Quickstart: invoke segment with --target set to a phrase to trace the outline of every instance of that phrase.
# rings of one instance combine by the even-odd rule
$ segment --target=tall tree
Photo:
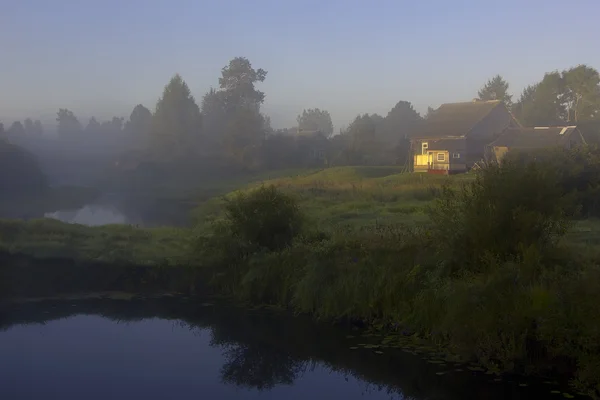
[[[4,125],[1,121],[0,123],[0,139],[4,138],[6,137],[6,133],[4,127]]]
[[[163,94],[157,103],[156,110],[152,119],[151,129],[152,145],[156,155],[162,158],[170,159],[191,156],[197,148],[201,131],[202,118],[200,110],[193,97],[188,86],[179,74],[176,74],[165,87]]]
[[[36,120],[35,119],[33,128],[34,134],[36,137],[40,137],[42,136],[44,131],[43,126],[40,120]]]
[[[226,127],[225,134],[225,145],[227,153],[231,161],[240,166],[253,168],[258,164],[257,156],[259,155],[259,148],[266,136],[265,124],[263,116],[259,113],[257,113],[250,109],[239,109],[237,114],[231,117]]]
[[[346,161],[351,164],[371,164],[376,159],[381,148],[381,144],[380,140],[377,136],[377,128],[375,122],[369,114],[364,114],[357,116],[349,126],[345,134],[349,136]]]
[[[85,129],[85,132],[87,136],[93,136],[93,137],[97,136],[100,132],[100,124],[93,115],[89,121]]]
[[[305,131],[321,131],[327,138],[333,134],[333,125],[331,117],[328,111],[317,108],[304,110],[301,114],[297,116],[298,129]]]
[[[138,149],[145,148],[147,144],[152,122],[152,114],[149,109],[148,109],[141,104],[137,104],[134,108],[126,124],[124,129],[130,140],[133,147]]]
[[[536,126],[559,125],[565,123],[567,116],[566,108],[563,101],[564,95],[564,82],[560,72],[556,72],[546,73],[542,81],[525,89],[518,103],[517,115],[522,124],[528,126]]]
[[[203,121],[203,128],[205,139],[205,145],[209,148],[217,151],[221,150],[223,140],[223,136],[227,119],[227,112],[225,98],[226,93],[222,90],[216,90],[212,87],[202,98],[201,106]]]
[[[494,77],[487,81],[485,85],[480,89],[478,93],[479,99],[484,101],[491,100],[499,100],[503,101],[509,108],[512,104],[512,96],[508,92],[509,84],[499,75],[494,76]]]
[[[422,120],[420,114],[415,110],[410,102],[406,101],[399,101],[388,113],[385,120],[385,125],[384,136],[382,139],[391,144],[396,145],[398,142],[407,138],[413,133],[416,127]]]
[[[35,133],[34,128],[34,124],[32,119],[30,118],[26,118],[24,121],[24,130],[26,135],[29,136],[33,136]]]
[[[566,122],[576,122],[595,119],[600,117],[600,75],[596,69],[583,65],[579,65],[563,72],[562,75],[564,93],[562,99],[566,109]]]
[[[426,120],[432,116],[432,115],[435,111],[435,109],[430,106],[428,106],[425,116],[424,115],[423,119]]]
[[[265,100],[265,94],[255,88],[255,84],[264,81],[268,72],[260,68],[255,70],[248,59],[244,57],[236,57],[230,61],[228,65],[222,69],[221,78],[219,78],[219,85],[221,90],[225,92],[225,99],[227,111],[234,114],[241,108],[249,108],[257,110]]]
[[[21,121],[16,121],[9,127],[8,132],[9,136],[13,137],[14,138],[22,138],[25,134],[26,132],[24,127]]]
[[[207,119],[208,141],[213,146],[221,146],[229,157],[237,163],[244,162],[250,158],[240,155],[247,154],[262,143],[265,133],[269,128],[269,121],[260,113],[260,108],[265,98],[265,94],[256,89],[255,85],[265,80],[267,73],[264,69],[254,69],[248,59],[241,57],[235,57],[222,69],[218,90],[211,89],[203,98],[202,106],[203,116]]]
[[[57,131],[60,137],[65,139],[69,139],[80,138],[82,131],[82,126],[76,117],[73,112],[67,109],[59,109],[56,121],[58,122]]]

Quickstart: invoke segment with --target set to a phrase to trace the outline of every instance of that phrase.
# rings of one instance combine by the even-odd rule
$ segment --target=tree
[[[414,131],[416,127],[422,120],[420,114],[415,110],[410,102],[404,101],[399,101],[388,113],[385,119],[384,137],[382,139],[391,144],[396,145],[401,141],[407,139]]]
[[[152,123],[152,114],[149,109],[148,109],[141,104],[137,104],[134,108],[124,128],[132,143],[135,148],[142,148],[146,146]]]
[[[516,117],[525,125],[556,125],[596,120],[600,118],[600,76],[597,70],[585,65],[580,65],[558,73],[558,71],[545,74],[541,82],[528,86],[523,92],[515,108]]]
[[[521,123],[527,126],[536,126],[559,125],[565,123],[567,116],[567,111],[563,101],[564,87],[564,82],[560,72],[556,72],[546,73],[542,81],[525,89],[517,104],[517,114]]]
[[[100,125],[94,116],[92,116],[89,121],[85,129],[85,132],[87,136],[96,136],[99,134],[100,130]]]
[[[76,117],[73,112],[67,109],[60,108],[58,112],[56,121],[58,122],[57,130],[58,134],[61,138],[68,139],[79,138],[82,132],[82,128],[81,124]]]
[[[230,61],[228,65],[222,69],[222,75],[219,79],[219,85],[221,90],[225,92],[225,103],[227,112],[235,114],[239,108],[254,108],[257,112],[260,106],[264,101],[266,95],[255,88],[255,84],[264,81],[268,72],[262,69],[255,70],[248,59],[244,57],[236,57]]]
[[[28,151],[16,145],[0,140],[0,191],[3,195],[19,193],[38,193],[47,188],[47,181],[46,177],[42,171],[35,156]],[[20,121],[19,124],[22,128]]]
[[[529,118],[527,115],[528,109],[533,103],[535,98],[535,94],[539,83],[538,84],[530,85],[525,88],[521,94],[519,100],[512,106],[512,111],[515,116],[521,123],[526,124],[525,120]]]
[[[152,119],[151,128],[152,147],[159,158],[174,159],[189,156],[196,150],[201,131],[202,117],[198,106],[187,85],[180,75],[176,74],[165,87],[162,97],[158,100],[155,112]]]
[[[222,146],[223,136],[227,119],[227,112],[225,98],[226,92],[212,88],[202,97],[202,107],[203,127],[205,138],[205,144],[207,148],[219,151]]]
[[[435,109],[430,106],[428,106],[427,111],[424,117],[422,118],[425,120],[429,119],[435,111]]]
[[[14,138],[22,138],[25,134],[25,129],[21,121],[15,121],[10,127],[8,131],[9,136],[13,137]]]
[[[376,125],[372,118],[369,114],[364,114],[356,117],[348,128],[345,134],[349,136],[348,146],[346,150],[346,162],[350,164],[372,164],[377,157],[378,153],[381,148],[381,144],[377,134]]]
[[[207,120],[207,143],[211,146],[222,148],[228,157],[238,163],[248,165],[249,159],[253,165],[256,161],[250,153],[254,154],[263,141],[265,133],[269,128],[271,122],[260,113],[260,108],[265,98],[265,94],[255,88],[255,84],[265,80],[267,73],[264,69],[255,70],[247,58],[237,57],[230,61],[228,65],[222,69],[218,90],[212,89],[204,96],[202,104],[202,113]]]
[[[566,110],[566,122],[576,122],[595,119],[600,117],[600,74],[593,68],[583,65],[579,65],[562,72],[563,88],[562,100]]]
[[[34,134],[37,138],[38,137],[42,136],[44,131],[43,128],[43,126],[40,120],[36,120],[35,119],[33,128]]]
[[[259,148],[266,136],[264,119],[262,115],[250,109],[240,109],[237,114],[232,116],[225,129],[225,147],[228,156],[232,162],[240,166],[249,167],[255,167],[258,162]]]
[[[319,131],[327,137],[331,136],[333,133],[333,124],[329,112],[325,110],[320,110],[318,107],[313,109],[303,110],[302,114],[297,116],[298,129],[304,131]]]
[[[28,136],[32,136],[35,134],[34,129],[34,124],[32,119],[30,118],[26,118],[24,121],[24,130],[26,135]]]
[[[5,138],[6,134],[5,130],[4,129],[4,124],[0,122],[0,138]]]
[[[484,101],[491,100],[502,100],[508,108],[512,105],[512,95],[509,95],[508,92],[509,84],[499,75],[494,76],[494,77],[487,81],[485,85],[480,89],[478,93],[479,99]]]

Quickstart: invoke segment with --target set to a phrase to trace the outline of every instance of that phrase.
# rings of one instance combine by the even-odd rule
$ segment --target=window
[[[426,152],[428,148],[428,144],[427,142],[423,142],[422,145],[422,154],[426,154]]]
[[[445,161],[445,153],[437,153],[437,161]]]
[[[460,158],[460,153],[456,152],[454,153],[453,154],[453,158],[456,159]]]

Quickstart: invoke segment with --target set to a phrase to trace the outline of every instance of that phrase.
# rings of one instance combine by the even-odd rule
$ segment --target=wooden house
[[[497,138],[505,129],[519,127],[518,123],[506,107],[502,101],[483,101],[475,100],[471,102],[451,103],[443,104],[429,116],[417,129],[411,138],[411,145],[413,156],[413,172],[424,172],[445,174],[465,172],[471,168],[475,163],[484,159],[486,152],[486,146]]]
[[[490,161],[494,161],[499,162],[510,151],[521,151],[523,152],[548,148],[554,148],[561,147],[567,149],[587,143],[577,126],[556,126],[554,127],[543,127],[511,128],[507,129],[494,141],[487,146],[487,151],[486,158]]]

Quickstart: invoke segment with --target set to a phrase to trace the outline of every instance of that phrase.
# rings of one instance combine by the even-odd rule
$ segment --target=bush
[[[265,248],[272,251],[281,249],[290,245],[292,241],[300,232],[304,218],[294,198],[279,191],[272,185],[267,187],[263,186],[249,193],[240,192],[232,199],[227,201],[224,207],[226,220],[229,224],[232,234],[252,247]]]
[[[509,161],[499,165],[491,165],[482,170],[475,180],[458,189],[444,188],[441,195],[429,210],[440,252],[441,259],[446,260],[453,271],[481,272],[484,265],[493,265],[486,261],[493,259],[502,262],[521,260],[528,251],[543,252],[554,245],[567,232],[569,215],[573,210],[573,197],[566,195],[560,184],[558,169],[551,164],[531,161],[525,164]]]

